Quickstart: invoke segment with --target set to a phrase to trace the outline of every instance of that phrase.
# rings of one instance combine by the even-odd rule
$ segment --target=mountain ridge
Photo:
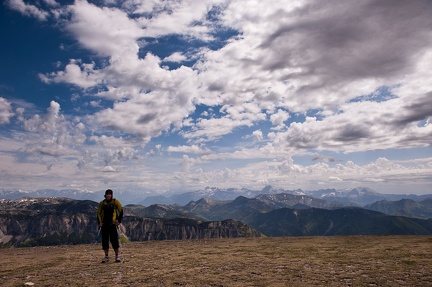
[[[253,198],[259,195],[284,193],[287,194],[309,196],[318,199],[335,202],[344,205],[355,205],[364,206],[382,200],[387,200],[394,201],[404,199],[411,199],[416,201],[420,201],[427,198],[432,198],[432,194],[419,195],[413,194],[387,194],[379,193],[367,187],[360,187],[336,190],[337,189],[327,189],[307,191],[299,189],[292,190],[276,189],[269,185],[259,190],[253,190],[245,188],[238,189],[232,188],[223,189],[215,187],[209,187],[199,190],[167,195],[158,194],[149,196],[149,194],[130,191],[115,190],[114,195],[124,204],[138,204],[146,206],[156,204],[175,205],[173,204],[185,205],[192,201],[196,201],[202,198],[207,198],[220,201],[229,200],[233,200],[239,196],[244,196],[248,198]],[[28,196],[33,198],[46,197],[65,197],[80,200],[92,200],[97,202],[103,199],[104,191],[96,191],[67,189],[63,190],[46,189],[29,192],[25,192],[17,190],[10,190],[0,189],[0,198],[7,199],[16,199]]]
[[[124,205],[125,215],[121,229],[130,240],[145,240],[186,239],[206,237],[235,236],[288,236],[368,235],[425,235],[432,234],[432,219],[418,219],[401,216],[390,216],[378,211],[369,210],[365,208],[352,206],[337,207],[326,209],[307,206],[305,203],[322,205],[323,201],[296,195],[277,194],[269,196],[265,195],[251,198],[240,196],[231,201],[220,201],[204,198],[183,206],[174,205],[168,206],[157,204],[147,207],[139,205]],[[92,240],[95,233],[96,219],[95,214],[98,202],[86,200],[81,201],[67,198],[31,198],[27,197],[16,200],[0,200],[0,241],[2,245],[12,242],[22,246],[81,243],[87,243]]]
[[[391,215],[396,215],[416,218],[425,219],[432,218],[432,198],[428,198],[417,202],[411,199],[403,199],[396,201],[392,201],[386,200],[378,201],[374,203],[366,205],[364,208],[381,212]]]
[[[388,216],[383,213],[355,207],[345,207],[338,209],[330,210],[313,208],[307,209],[295,209],[285,208],[277,209],[265,214],[257,214],[255,218],[249,222],[249,225],[259,230],[268,236],[323,236],[346,235],[432,235],[432,220],[417,219],[399,216]],[[277,220],[277,224],[271,223]]]

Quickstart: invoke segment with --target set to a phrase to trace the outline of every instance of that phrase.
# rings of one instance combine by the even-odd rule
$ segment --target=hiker
[[[105,252],[105,256],[102,261],[103,264],[109,261],[109,243],[110,241],[115,253],[115,262],[120,262],[119,253],[119,240],[118,235],[117,228],[121,223],[123,216],[123,211],[122,206],[119,200],[113,198],[113,192],[111,189],[107,189],[105,193],[105,199],[100,202],[97,212],[98,222],[102,232],[102,248]]]

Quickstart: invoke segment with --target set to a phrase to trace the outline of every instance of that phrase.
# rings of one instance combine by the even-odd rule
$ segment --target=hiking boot
[[[120,259],[117,255],[115,258],[115,262],[119,263],[120,262],[122,261]]]
[[[107,256],[106,256],[102,259],[101,263],[107,263],[109,261],[109,257]]]

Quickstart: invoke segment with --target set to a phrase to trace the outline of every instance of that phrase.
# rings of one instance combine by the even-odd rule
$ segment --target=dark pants
[[[109,242],[111,242],[113,249],[118,249],[119,247],[119,243],[117,230],[116,225],[112,224],[105,224],[101,227],[102,235],[102,246],[103,250],[109,249]]]

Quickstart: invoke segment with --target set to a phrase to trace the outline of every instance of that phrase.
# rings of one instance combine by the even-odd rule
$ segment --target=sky
[[[198,190],[207,187],[260,189],[269,185],[275,188],[312,190],[368,187],[380,193],[432,194],[432,1],[379,0],[347,1],[279,0],[266,1],[250,0],[130,0],[68,1],[46,0],[4,0],[0,9],[0,188],[32,191],[40,189],[123,190],[160,194]]]

